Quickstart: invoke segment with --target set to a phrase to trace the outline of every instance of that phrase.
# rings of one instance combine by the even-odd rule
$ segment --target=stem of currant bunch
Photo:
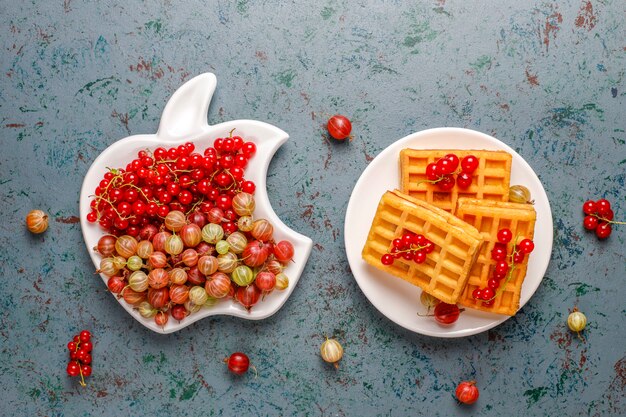
[[[394,252],[393,253],[389,252],[388,253],[392,255],[406,253],[413,251],[418,251],[423,249],[427,247],[425,244],[425,246],[415,245],[411,245],[411,247],[407,249],[401,250]]]
[[[600,220],[608,223],[615,224],[626,225],[626,222],[611,220],[605,218],[598,215],[594,213],[595,214],[590,214],[594,217],[595,217]]]

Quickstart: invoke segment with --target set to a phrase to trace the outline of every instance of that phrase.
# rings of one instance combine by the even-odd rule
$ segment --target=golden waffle
[[[452,215],[425,202],[410,197],[397,191],[388,191],[381,198],[365,245],[362,252],[363,259],[372,266],[401,278],[421,288],[428,293],[447,303],[456,303],[466,284],[469,272],[482,242],[482,237],[476,229]],[[400,237],[407,231],[423,235],[435,245],[434,251],[428,254],[425,262],[420,264],[399,258],[390,266],[382,265],[381,256],[391,250],[393,239]]]
[[[454,213],[458,197],[465,197],[508,202],[512,156],[504,151],[468,150],[426,150],[404,149],[400,153],[400,166],[401,188],[402,192],[411,196],[430,203],[444,210]],[[475,155],[479,160],[479,167],[472,173],[473,179],[472,184],[466,189],[461,189],[456,185],[449,191],[443,191],[439,189],[438,185],[425,182],[420,182],[427,179],[425,174],[427,165],[436,161],[450,153],[456,154],[461,161],[466,155]]]
[[[502,279],[493,305],[489,307],[483,306],[483,302],[473,299],[472,292],[477,288],[487,288],[487,282],[493,274],[493,268],[496,262],[491,257],[491,252],[497,240],[497,232],[504,227],[510,229],[513,235],[513,239],[507,246],[507,252],[511,254],[513,242],[517,236],[516,243],[525,238],[533,239],[536,216],[535,208],[529,204],[489,201],[459,197],[456,214],[459,218],[471,224],[478,229],[484,238],[484,242],[477,259],[471,270],[467,285],[459,301],[462,305],[477,309],[511,316],[516,314],[518,309],[522,285],[527,272],[528,255],[525,256],[524,261],[516,266],[512,273],[511,279],[505,284],[506,278]]]

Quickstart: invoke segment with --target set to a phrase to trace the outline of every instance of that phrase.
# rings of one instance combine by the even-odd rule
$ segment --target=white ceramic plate
[[[257,152],[247,165],[245,177],[256,184],[255,198],[256,202],[255,218],[267,218],[274,225],[274,238],[278,241],[286,239],[293,243],[295,250],[294,258],[285,271],[290,280],[289,287],[283,291],[274,291],[256,304],[249,312],[240,305],[230,300],[221,300],[214,306],[192,314],[180,322],[170,318],[165,328],[158,327],[152,319],[144,319],[129,305],[120,298],[119,303],[133,317],[145,326],[158,333],[171,333],[189,325],[198,320],[209,316],[221,314],[256,320],[263,319],[277,312],[290,296],[301,275],[312,248],[312,240],[288,228],[275,214],[270,204],[266,188],[266,175],[269,164],[276,151],[288,138],[288,134],[269,124],[251,120],[231,121],[211,126],[207,124],[207,114],[210,102],[216,86],[216,77],[210,73],[204,73],[190,80],[182,86],[173,94],[165,107],[157,134],[135,135],[119,140],[103,151],[92,164],[85,177],[80,194],[80,211],[81,227],[86,245],[95,266],[99,266],[101,258],[93,249],[104,232],[98,225],[87,222],[86,217],[90,210],[91,197],[108,167],[123,167],[137,156],[137,151],[148,148],[152,150],[159,146],[171,146],[191,141],[199,151],[212,145],[215,138],[228,136],[233,128],[236,134],[257,145]],[[101,276],[106,285],[108,277]]]
[[[426,310],[419,301],[421,290],[405,281],[376,269],[363,261],[361,255],[379,200],[385,191],[400,188],[398,161],[400,151],[405,148],[426,149],[471,149],[504,150],[512,154],[511,184],[521,184],[528,187],[534,200],[537,213],[534,242],[535,249],[530,256],[528,269],[521,293],[520,308],[531,298],[542,280],[550,259],[553,241],[553,224],[551,210],[546,193],[537,176],[525,160],[510,147],[491,136],[471,130],[458,128],[436,128],[415,133],[401,139],[386,148],[366,168],[354,187],[347,209],[345,224],[345,243],[348,260],[356,281],[367,298],[382,314],[402,327],[424,335],[449,338],[473,335],[489,329],[507,320],[508,316],[467,309],[460,316],[457,322],[447,326],[440,325],[431,317],[419,317],[416,313],[425,314]]]

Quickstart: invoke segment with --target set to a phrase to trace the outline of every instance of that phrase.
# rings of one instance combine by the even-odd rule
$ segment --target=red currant
[[[79,337],[81,342],[85,342],[90,341],[91,337],[91,333],[89,332],[90,331],[84,330],[80,332]]]
[[[488,301],[492,299],[494,297],[495,293],[493,289],[488,287],[482,290],[482,299],[486,301]]]
[[[594,214],[597,211],[597,207],[595,202],[591,200],[587,200],[583,205],[583,212],[588,215]]]
[[[425,262],[427,256],[425,252],[421,250],[414,253],[413,261],[419,264]]]
[[[495,266],[494,269],[494,271],[500,274],[505,273],[508,271],[509,267],[508,263],[505,261],[498,261]]]
[[[496,244],[492,250],[491,253],[491,258],[496,261],[501,261],[505,259],[507,254],[505,245],[500,244]]]
[[[598,214],[598,215],[603,216],[604,213],[608,212],[611,208],[610,202],[605,199],[601,199],[596,201],[596,210]]]
[[[479,162],[478,158],[473,155],[467,155],[462,159],[461,164],[461,168],[462,172],[465,172],[469,174],[473,173],[478,167],[479,166]]]
[[[394,263],[394,259],[393,255],[389,254],[384,254],[381,258],[381,263],[384,265],[388,266]]]
[[[67,366],[67,374],[73,377],[78,376],[80,373],[80,368],[79,364],[75,361],[71,361]]]
[[[459,158],[454,154],[448,154],[444,156],[444,159],[448,160],[450,164],[452,167],[452,172],[456,171],[459,165]]]
[[[437,169],[437,165],[435,163],[431,163],[427,165],[425,174],[427,179],[431,181],[435,181],[439,179],[440,176]]]
[[[453,176],[449,174],[445,174],[447,175],[443,175],[443,176],[439,182],[437,182],[438,187],[442,190],[447,191],[451,190],[454,186],[455,184],[455,180]]]
[[[255,191],[256,186],[255,186],[254,182],[250,181],[244,181],[241,185],[241,187],[242,191],[247,193],[249,194],[253,194]]]
[[[452,164],[452,162],[444,157],[444,158],[439,159],[436,164],[437,171],[439,175],[442,175],[451,174],[454,172],[455,168]]]
[[[256,145],[252,142],[245,142],[242,146],[241,150],[243,155],[245,155],[248,159],[253,156],[256,152]]]
[[[512,260],[513,258],[513,263],[518,264],[522,263],[524,259],[525,255],[525,253],[524,252],[520,250],[521,251],[516,251],[513,255]]]
[[[605,239],[609,237],[612,231],[611,225],[609,223],[605,222],[600,222],[598,226],[595,230],[596,236],[600,239]]]
[[[497,234],[497,238],[500,243],[506,244],[510,242],[513,236],[513,235],[510,229],[506,228],[502,229],[500,229]]]
[[[586,230],[595,230],[598,225],[599,222],[596,216],[588,215],[584,218],[583,224]]]
[[[523,239],[519,244],[518,246],[521,251],[526,254],[530,254],[534,249],[535,246],[533,241],[529,239]]]
[[[465,172],[460,172],[457,176],[456,182],[459,188],[462,189],[466,189],[470,187],[472,183],[472,177],[469,173]]]
[[[475,298],[473,299],[478,300],[482,299],[482,291],[480,288],[476,288],[472,293],[472,298]]]
[[[82,375],[86,377],[91,376],[92,372],[92,367],[88,365],[84,365],[82,368]]]

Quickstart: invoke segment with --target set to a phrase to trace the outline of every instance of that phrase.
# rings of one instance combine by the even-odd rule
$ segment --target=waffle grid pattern
[[[477,231],[448,213],[395,192],[386,192],[381,199],[363,251],[364,260],[375,267],[408,281],[446,303],[456,303],[465,287],[470,269],[477,254],[481,239]],[[381,263],[381,257],[391,249],[393,239],[400,237],[406,231],[421,234],[435,244],[435,250],[427,256],[426,262],[419,264],[399,258],[391,266],[386,266]]]
[[[454,213],[458,198],[464,197],[508,202],[512,156],[504,151],[466,150],[425,150],[403,149],[400,154],[400,168],[401,188],[402,192],[411,196],[432,204],[446,211]],[[466,190],[460,190],[456,185],[451,191],[439,191],[437,185],[424,182],[419,183],[427,179],[425,175],[427,165],[436,161],[449,153],[454,153],[461,159],[468,155],[475,155],[479,160],[479,166],[473,174],[472,184]]]
[[[536,214],[532,205],[526,204],[508,203],[461,198],[458,202],[456,213],[458,217],[477,228],[485,240],[477,259],[471,270],[468,281],[459,303],[470,308],[507,315],[513,315],[518,311],[522,285],[526,274],[528,263],[528,255],[521,264],[517,264],[510,280],[503,289],[494,300],[494,304],[490,307],[486,307],[472,298],[472,292],[477,288],[485,288],[491,276],[495,261],[491,259],[491,252],[497,241],[497,233],[502,228],[509,228],[512,232],[514,237],[518,236],[518,241],[524,238],[533,239]],[[508,246],[508,253],[512,250],[511,242]],[[501,285],[505,284],[503,279]]]

